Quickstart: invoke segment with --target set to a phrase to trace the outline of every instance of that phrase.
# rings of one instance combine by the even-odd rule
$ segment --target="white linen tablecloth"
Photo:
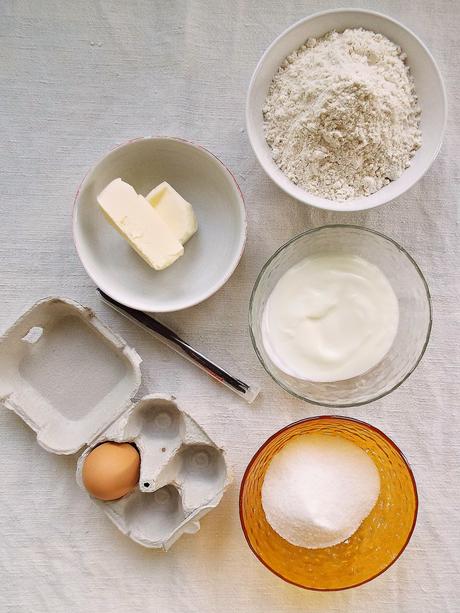
[[[459,587],[460,558],[459,503],[459,262],[458,258],[459,124],[455,121],[460,109],[459,6],[457,0],[354,2],[356,6],[372,8],[401,20],[424,40],[440,65],[449,95],[449,122],[442,153],[424,179],[400,199],[378,209],[353,215],[317,211],[286,196],[267,178],[254,157],[245,132],[244,109],[248,81],[263,50],[286,26],[311,13],[346,3],[312,0],[111,1],[107,0],[2,0],[0,7],[0,126],[1,130],[0,269],[1,296],[0,325],[3,331],[33,302],[47,295],[68,296],[90,307],[139,351],[143,359],[143,391],[173,392],[216,441],[227,449],[235,480],[218,508],[204,519],[199,534],[184,537],[166,554],[141,548],[120,533],[75,483],[75,458],[52,455],[37,445],[34,434],[15,414],[0,410],[1,503],[0,508],[0,611],[5,612],[147,611],[160,613],[193,612],[432,613],[460,612]],[[434,326],[429,348],[420,366],[403,386],[384,399],[364,407],[339,411],[374,423],[398,443],[413,465],[420,496],[419,520],[413,537],[403,557],[381,577],[363,587],[339,593],[313,593],[290,586],[266,570],[251,553],[240,530],[237,507],[240,478],[251,456],[270,434],[293,420],[321,413],[321,409],[290,397],[264,373],[252,349],[247,330],[248,297],[259,269],[274,250],[296,233],[329,222],[358,223],[390,235],[408,249],[424,271],[434,299]],[[226,286],[204,304],[161,318],[216,361],[263,387],[263,396],[250,407],[102,304],[76,255],[71,236],[72,203],[76,188],[88,168],[114,145],[137,135],[179,135],[207,146],[233,170],[245,196],[249,223],[248,243],[240,265]]]

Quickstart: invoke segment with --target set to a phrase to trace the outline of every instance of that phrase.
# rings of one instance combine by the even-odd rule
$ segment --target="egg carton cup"
[[[53,454],[72,454],[84,449],[77,463],[77,481],[83,489],[82,470],[85,459],[94,447],[106,441],[129,442],[136,446],[141,457],[139,486],[124,497],[114,501],[103,501],[92,498],[122,532],[141,545],[166,550],[184,533],[196,533],[200,527],[199,520],[219,503],[230,480],[224,453],[189,415],[179,407],[174,397],[162,394],[150,394],[136,401],[132,400],[141,384],[140,358],[136,351],[99,321],[91,310],[65,298],[47,298],[33,305],[0,339],[0,402],[21,417],[37,434],[37,443]]]

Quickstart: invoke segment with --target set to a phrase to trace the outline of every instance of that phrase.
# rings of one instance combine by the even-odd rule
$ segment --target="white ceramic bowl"
[[[139,310],[150,312],[166,312],[179,310],[198,304],[216,292],[230,277],[241,258],[246,238],[246,215],[242,194],[232,174],[213,154],[201,147],[181,139],[164,137],[137,138],[114,149],[99,161],[87,174],[76,195],[73,220],[74,240],[78,254],[88,274],[100,289],[120,303]],[[153,187],[166,180],[187,200],[192,204],[198,221],[198,231],[185,245],[185,254],[166,270],[155,271],[144,262],[105,219],[97,203],[96,197],[107,184],[118,176],[130,183],[141,194],[146,195]]]
[[[317,13],[298,22],[281,34],[266,50],[255,69],[248,91],[246,111],[247,132],[253,149],[262,167],[275,183],[288,194],[302,202],[319,208],[338,211],[353,211],[369,209],[393,200],[413,186],[427,171],[435,159],[441,147],[447,116],[447,106],[445,88],[439,71],[432,55],[417,36],[397,21],[375,12],[355,9],[340,9]],[[308,192],[292,183],[273,161],[270,148],[266,142],[264,134],[262,110],[269,86],[279,66],[287,55],[298,48],[310,37],[319,37],[332,30],[343,31],[344,29],[361,27],[384,35],[402,48],[407,55],[407,61],[414,79],[417,93],[422,110],[421,123],[422,145],[411,161],[411,165],[399,178],[372,195],[341,202],[319,197]]]

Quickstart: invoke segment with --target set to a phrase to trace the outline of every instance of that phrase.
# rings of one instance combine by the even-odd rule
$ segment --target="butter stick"
[[[169,266],[185,253],[183,246],[173,231],[156,210],[143,196],[138,195],[132,186],[118,178],[107,185],[97,198],[98,203],[107,219],[120,234],[143,259],[155,270],[162,270]]]

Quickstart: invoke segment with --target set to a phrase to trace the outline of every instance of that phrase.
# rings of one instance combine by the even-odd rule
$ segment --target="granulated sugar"
[[[341,33],[331,32],[319,39],[310,39],[301,47],[286,58],[272,81],[263,111],[266,140],[272,149],[273,159],[291,181],[315,195],[340,201],[372,194],[402,174],[421,143],[420,112],[412,78],[405,63],[405,55],[399,47],[382,35],[362,29],[349,29]]]
[[[268,522],[279,535],[294,545],[307,548],[323,548],[335,545],[348,539],[358,528],[374,507],[380,493],[380,479],[377,467],[367,453],[353,443],[342,438],[319,434],[295,437],[273,458],[267,470],[262,488],[262,505]]]

